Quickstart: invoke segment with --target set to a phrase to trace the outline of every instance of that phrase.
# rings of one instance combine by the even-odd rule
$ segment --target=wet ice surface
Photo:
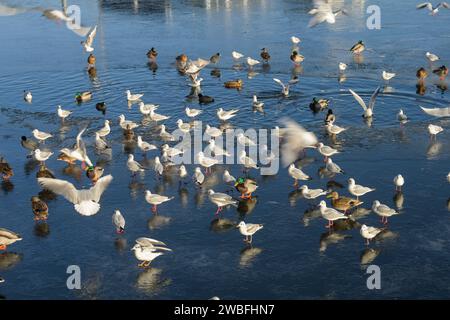
[[[450,19],[446,11],[433,18],[412,8],[398,18],[404,4],[389,4],[392,8],[383,11],[382,30],[370,31],[365,28],[365,4],[354,0],[351,17],[341,17],[335,25],[306,29],[309,2],[283,1],[257,1],[219,6],[204,1],[150,2],[133,8],[133,1],[81,1],[82,19],[88,26],[98,21],[99,29],[95,43],[97,62],[97,77],[93,79],[88,76],[78,37],[63,26],[32,13],[0,18],[0,42],[15,44],[1,49],[0,84],[0,152],[13,167],[15,174],[10,184],[3,183],[0,195],[0,226],[19,232],[25,238],[0,255],[0,275],[7,281],[0,285],[0,295],[10,299],[68,298],[79,299],[133,298],[140,299],[206,299],[215,295],[226,299],[369,298],[443,298],[449,295],[448,212],[449,185],[445,178],[450,168],[450,119],[432,119],[417,107],[448,106],[448,93],[438,87],[444,85],[435,76],[429,76],[425,96],[416,95],[415,70],[421,66],[430,67],[423,54],[428,51],[438,54],[447,64],[448,35],[437,30]],[[239,128],[268,128],[279,124],[278,119],[289,116],[316,133],[320,140],[342,151],[332,159],[349,174],[334,179],[345,186],[348,177],[378,190],[363,197],[363,208],[369,208],[375,199],[395,208],[393,178],[399,172],[406,178],[401,214],[390,219],[389,230],[367,250],[356,224],[352,230],[339,224],[332,236],[326,232],[325,223],[294,190],[286,169],[272,177],[257,176],[259,187],[254,200],[224,211],[224,220],[214,220],[215,207],[203,192],[190,185],[180,191],[175,173],[157,182],[152,171],[133,182],[126,167],[127,153],[131,151],[142,161],[141,152],[124,147],[117,117],[122,113],[134,121],[142,121],[137,105],[128,110],[124,93],[126,89],[144,93],[144,102],[162,105],[158,111],[172,116],[165,124],[171,132],[178,117],[187,120],[184,111],[185,106],[200,107],[188,99],[189,87],[173,66],[174,57],[183,52],[194,58],[207,58],[218,51],[222,53],[219,79],[210,75],[214,67],[208,66],[202,73],[202,91],[216,99],[215,103],[201,108],[205,111],[200,119],[217,127],[216,108],[240,108],[239,116],[230,123]],[[80,217],[62,197],[49,201],[50,215],[46,223],[34,223],[29,198],[40,191],[35,178],[37,165],[27,159],[19,143],[21,134],[30,136],[33,128],[51,132],[56,137],[45,144],[54,151],[72,144],[79,129],[88,124],[86,139],[90,156],[105,165],[105,172],[114,174],[114,182],[102,197],[100,214],[92,217]],[[140,270],[131,251],[135,239],[142,236],[163,240],[174,251],[156,259],[151,270]],[[392,89],[378,97],[373,124],[369,127],[361,119],[362,110],[347,90],[353,89],[367,100],[380,82],[382,69],[399,73],[389,84]],[[350,128],[333,143],[322,128],[324,113],[313,115],[307,106],[313,97],[330,98],[339,125]],[[249,80],[246,70],[233,70],[230,52],[236,50],[258,59],[261,47],[267,47],[272,55],[270,67],[255,67],[256,75]],[[111,161],[95,154],[92,145],[94,131],[103,126],[104,117],[113,121],[113,133],[107,138],[113,149]],[[65,165],[54,157],[46,163],[58,178],[69,179],[78,187],[89,187],[89,182],[81,172],[67,171]],[[252,248],[247,248],[233,224],[242,219],[251,223],[263,223],[265,228],[256,234]],[[293,69],[288,57],[291,34],[302,37],[301,52],[306,58],[302,70]],[[382,290],[367,290],[364,262],[372,261],[382,269]],[[320,179],[318,172],[323,163],[319,155],[311,150],[306,154],[315,160],[303,170],[313,177],[310,188],[325,187],[328,179]],[[146,189],[176,198],[160,207],[158,216],[152,215],[143,195]],[[66,267],[73,264],[81,266],[83,290],[73,291],[66,289]],[[273,76],[285,81],[297,72],[301,80],[288,98],[282,98]],[[110,216],[117,207],[128,221],[124,236],[115,235]],[[362,63],[355,63],[346,50],[362,38],[368,47]],[[160,52],[156,73],[148,69],[145,53],[153,45]],[[206,184],[218,191],[228,190],[220,181],[224,167],[219,165]],[[149,142],[161,144],[151,124],[136,130]],[[93,100],[79,105],[74,104],[74,94],[81,90],[93,90]],[[431,144],[426,129],[429,123],[438,124],[446,130]],[[243,91],[225,89],[222,82],[240,77],[245,80]],[[255,92],[265,104],[265,114],[253,113],[250,99]],[[57,104],[75,112],[62,126],[56,115]],[[379,218],[372,213],[359,218],[356,223],[380,226]],[[339,84],[337,66],[340,61],[348,63],[347,80]],[[402,129],[395,118],[400,107],[412,120]],[[22,90],[32,90],[34,98],[31,105],[22,100]],[[105,116],[95,110],[95,102],[107,102],[108,110]],[[241,166],[227,166],[235,177],[241,174]],[[416,29],[414,37],[404,36],[412,28]],[[48,6],[59,7],[59,1],[48,1]],[[26,6],[37,5],[32,1],[21,1]],[[187,165],[190,174],[194,166]]]

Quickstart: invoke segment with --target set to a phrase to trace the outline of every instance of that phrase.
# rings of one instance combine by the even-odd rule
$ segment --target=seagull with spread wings
[[[321,23],[326,22],[333,25],[336,21],[336,16],[340,14],[347,15],[346,11],[342,9],[336,10],[338,11],[333,11],[331,6],[328,0],[314,0],[314,8],[309,11],[308,13],[313,16],[308,23],[308,27],[312,28]]]
[[[85,51],[88,52],[93,52],[94,50],[94,48],[92,47],[94,39],[96,35],[97,29],[97,25],[95,25],[89,33],[86,40],[81,42]]]
[[[378,87],[371,96],[368,107],[363,99],[356,93],[353,90],[349,89],[350,92],[358,103],[360,104],[364,111],[363,115],[361,115],[365,118],[371,118],[373,115],[373,111],[376,99],[382,87]]]

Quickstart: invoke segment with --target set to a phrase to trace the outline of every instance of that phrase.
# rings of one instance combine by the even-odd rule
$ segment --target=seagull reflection
[[[198,87],[191,87],[190,90],[189,94],[185,97],[189,99],[189,101],[190,101],[194,100],[198,98],[198,94],[201,93],[202,93],[201,88],[197,86]]]
[[[427,154],[427,159],[430,160],[435,158],[440,154],[442,147],[442,143],[436,140],[432,140],[428,146],[426,156]]]
[[[242,71],[244,68],[245,67],[241,64],[235,64],[232,66],[232,70],[233,69],[236,71]]]
[[[172,218],[170,217],[159,215],[157,214],[153,214],[149,219],[147,223],[149,230],[161,229],[162,228],[168,225],[172,220]]]
[[[399,236],[398,233],[391,231],[387,229],[385,229],[379,233],[374,239],[374,240],[378,242],[381,241],[391,240],[395,239]]]
[[[397,191],[394,196],[393,199],[394,202],[397,209],[400,210],[403,208],[404,200],[404,196],[402,192],[401,191]]]
[[[347,79],[347,76],[344,74],[339,74],[338,78],[338,82],[340,83],[344,83]]]
[[[218,218],[220,217],[213,219],[210,224],[210,230],[216,233],[222,233],[227,231],[234,230],[236,227],[236,222],[230,220],[225,218]]]
[[[377,248],[378,249],[370,248],[366,248],[361,252],[360,259],[360,264],[363,266],[367,265],[372,263],[380,253],[381,251],[381,249]]]
[[[251,245],[248,245],[241,250],[240,255],[239,265],[242,267],[250,267],[255,259],[263,250],[264,249],[252,247]]]
[[[368,127],[370,128],[372,126],[373,118],[374,117],[370,117],[368,118],[364,118],[363,122],[364,120],[364,122],[367,126]]]
[[[347,238],[351,238],[353,236],[334,231],[330,232],[326,232],[322,233],[320,237],[320,246],[319,251],[324,253],[327,249],[328,245],[335,244]]]
[[[137,198],[139,194],[144,192],[146,187],[145,184],[139,181],[133,180],[129,183],[130,195],[132,199],[137,199]]]
[[[302,195],[302,193],[300,189],[296,189],[292,191],[291,191],[288,196],[288,199],[291,207],[294,207],[299,199],[303,198]]]
[[[189,200],[189,193],[187,188],[183,187],[184,188],[180,188],[178,192],[180,200],[181,206],[184,208],[186,208],[188,204]]]
[[[221,73],[220,69],[214,68],[216,69],[213,69],[210,73],[211,76],[214,77],[220,78],[221,77]]]
[[[247,199],[242,199],[239,201],[237,210],[240,214],[244,216],[250,214],[254,209],[258,200],[256,196],[251,197],[253,198]]]
[[[248,79],[252,79],[258,75],[259,73],[250,69],[249,71],[248,69],[247,77]]]
[[[365,217],[370,214],[371,210],[372,209],[368,209],[360,207],[358,208],[356,208],[352,213],[348,215],[351,219],[355,220],[355,221]]]
[[[126,251],[127,247],[127,239],[122,237],[121,237],[114,239],[114,246],[116,250],[122,253],[123,252],[128,252]]]
[[[155,268],[147,268],[139,274],[137,278],[136,285],[137,289],[144,291],[147,294],[152,296],[157,294],[161,291],[173,281],[170,279],[161,279],[162,270]]]
[[[48,236],[50,233],[50,228],[48,223],[44,221],[40,221],[42,222],[37,222],[34,227],[34,235],[38,237],[44,238]]]
[[[308,227],[311,221],[317,218],[321,217],[321,213],[319,207],[314,207],[306,210],[305,211],[302,218],[302,221],[305,227]]]
[[[25,173],[27,176],[31,174],[30,173],[34,172],[39,165],[41,163],[33,158],[32,158],[27,161],[26,161],[24,165],[24,169]]]
[[[20,254],[12,252],[2,252],[4,253],[0,253],[0,271],[10,269],[14,267],[19,263],[20,263],[23,257],[22,254]]]

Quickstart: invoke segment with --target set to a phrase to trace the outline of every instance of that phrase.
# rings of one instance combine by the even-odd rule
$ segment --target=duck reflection
[[[139,274],[137,278],[136,285],[137,289],[143,291],[147,294],[152,296],[157,294],[161,292],[164,288],[171,284],[172,280],[170,279],[161,279],[162,270],[155,268],[149,268],[144,270]]]
[[[259,197],[253,196],[252,198],[248,199],[240,199],[238,205],[237,211],[241,214],[241,217],[249,214],[253,211],[255,207],[258,200],[256,199]]]
[[[222,233],[227,231],[234,230],[236,227],[236,223],[228,219],[224,218],[216,217],[218,218],[213,219],[210,224],[210,230],[216,233]]]
[[[46,238],[50,233],[50,227],[48,223],[44,221],[40,221],[35,224],[34,229],[33,231],[35,236],[43,238]]]
[[[158,64],[154,61],[149,61],[147,64],[147,65],[149,69],[153,74],[154,75],[155,75],[158,68]]]
[[[252,247],[251,245],[248,245],[241,250],[239,263],[240,267],[242,267],[246,268],[251,266],[255,259],[263,250],[264,249]]]
[[[219,78],[221,77],[221,73],[220,69],[216,68],[212,70],[211,69],[210,75],[213,77]]]
[[[147,223],[149,229],[151,230],[160,229],[168,225],[172,220],[172,218],[170,217],[164,216],[157,214],[153,214],[149,219]]]
[[[62,173],[67,176],[69,176],[80,182],[83,174],[83,171],[79,166],[71,164],[68,164],[68,166],[64,168],[63,167]]]
[[[424,81],[419,81],[416,85],[416,93],[422,96],[425,95],[427,88]]]
[[[114,240],[114,246],[117,251],[121,253],[128,252],[126,251],[127,247],[127,239],[122,237],[119,237]]]
[[[3,180],[1,184],[1,187],[5,194],[9,193],[10,192],[14,189],[14,184],[9,180]]]
[[[353,62],[361,67],[364,62],[364,56],[361,54],[354,54],[353,57]]]
[[[344,231],[354,229],[359,229],[361,226],[361,224],[351,219],[340,219],[342,220],[338,220],[334,221],[333,227],[333,231]]]
[[[361,252],[360,259],[360,264],[363,266],[367,265],[372,263],[380,253],[381,251],[381,249],[377,248],[378,249],[370,248],[366,248]]]
[[[31,174],[30,173],[34,172],[36,169],[40,164],[40,162],[33,158],[30,158],[29,160],[25,162],[24,167],[24,171],[27,176]]]
[[[13,252],[2,252],[4,253],[0,253],[0,271],[6,270],[10,269],[14,267],[19,263],[20,263],[23,258],[23,256],[24,255]]]
[[[336,244],[341,241],[342,241],[347,238],[351,238],[351,235],[349,235],[337,232],[335,230],[331,232],[325,232],[321,234],[320,239],[320,245],[319,250],[320,252],[324,252],[327,250],[328,246],[332,244]]]

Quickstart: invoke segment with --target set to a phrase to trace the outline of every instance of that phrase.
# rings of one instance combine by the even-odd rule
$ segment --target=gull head
[[[243,149],[240,153],[240,157],[246,157],[246,151],[244,150]]]
[[[122,113],[118,118],[121,120],[119,121],[124,121],[125,119],[125,117]]]
[[[242,221],[235,227],[240,228],[242,227],[245,228],[246,225],[244,221]]]
[[[151,191],[150,190],[146,190],[145,192],[145,196],[149,196],[152,195]]]
[[[157,163],[160,163],[160,159],[157,155],[154,160],[156,164]]]
[[[196,173],[201,173],[201,169],[198,167],[196,167],[195,170]]]
[[[307,185],[302,185],[299,189],[302,191],[308,191],[308,189],[309,189]]]
[[[324,144],[321,142],[320,141],[317,145],[318,148],[320,148],[324,147]]]
[[[326,206],[326,202],[323,200],[321,200],[319,204],[319,207],[324,208],[328,207]]]
[[[183,123],[182,119],[178,119],[176,122],[178,126],[179,125],[183,124]]]
[[[109,120],[105,120],[105,125],[109,125],[110,123],[110,121]]]
[[[351,185],[355,185],[355,180],[353,178],[349,178],[348,180],[348,184]]]
[[[289,169],[295,169],[295,165],[293,163],[289,165]]]
[[[135,244],[131,250],[131,251],[135,251],[142,248],[141,247],[139,244]]]
[[[376,199],[373,203],[372,207],[378,207],[380,204],[381,203],[377,200]]]
[[[214,190],[210,189],[208,191],[209,196],[210,195],[211,195],[215,193]]]
[[[369,228],[364,224],[361,226],[361,230],[365,231],[366,230]]]
[[[134,159],[134,155],[133,154],[129,154],[128,159],[129,161],[133,161]]]

